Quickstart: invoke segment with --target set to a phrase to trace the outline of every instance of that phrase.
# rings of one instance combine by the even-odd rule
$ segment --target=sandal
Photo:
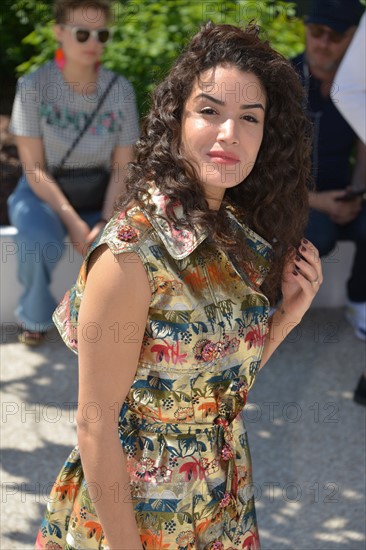
[[[25,329],[23,329],[18,336],[18,340],[19,342],[29,346],[37,346],[41,344],[45,338],[46,332],[36,332]]]

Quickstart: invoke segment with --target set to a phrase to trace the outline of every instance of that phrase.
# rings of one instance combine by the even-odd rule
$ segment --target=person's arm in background
[[[127,165],[134,160],[134,146],[139,137],[140,133],[139,116],[138,112],[135,92],[133,86],[121,75],[117,82],[116,95],[114,96],[116,108],[115,116],[118,118],[122,112],[122,123],[119,129],[115,147],[112,154],[111,163],[111,180],[106,195],[102,213],[104,218],[109,219],[113,212],[114,201],[127,190],[125,183],[127,172]]]
[[[105,198],[101,217],[107,222],[113,213],[114,205],[119,196],[126,191],[126,187],[125,183],[128,163],[134,160],[134,145],[139,136],[139,119],[134,88],[122,75],[117,81],[116,90],[115,101],[118,111],[122,109],[123,117],[123,123],[120,128],[118,137],[117,144],[113,151],[111,161],[111,175]],[[98,226],[92,229],[88,237],[88,241],[91,242],[97,237],[99,230]]]
[[[103,221],[103,224],[109,220],[113,213],[114,203],[121,193],[125,192],[126,189],[125,182],[127,171],[127,164],[132,161],[134,157],[133,146],[119,146],[114,149],[112,160],[112,169],[109,184],[106,193],[103,207],[101,217]],[[87,242],[92,243],[98,235],[100,230],[100,226],[98,223],[90,232],[87,237]]]
[[[103,218],[108,219],[111,217],[115,200],[122,193],[126,191],[125,183],[127,168],[127,164],[132,161],[134,157],[133,146],[117,146],[113,153],[111,179],[107,191],[103,208],[102,215]]]
[[[88,225],[83,221],[64,195],[56,182],[49,173],[45,170],[45,160],[43,142],[42,138],[36,137],[21,136],[17,135],[16,140],[19,157],[21,161],[24,173],[31,188],[38,197],[50,205],[65,225],[70,236],[71,241],[76,249],[81,253],[85,253],[85,246],[90,229]]]
[[[309,203],[310,207],[323,213],[329,216],[332,221],[342,225],[350,222],[357,217],[362,208],[362,199],[359,197],[347,201],[341,200],[347,193],[348,189],[360,189],[365,188],[366,176],[366,147],[359,139],[356,146],[356,159],[350,188],[342,190],[331,191],[313,192],[309,192]]]
[[[335,105],[362,141],[366,144],[366,74],[365,70],[366,64],[366,13],[364,13],[352,41],[347,50],[337,71],[334,81],[336,86],[335,92],[331,97]]]

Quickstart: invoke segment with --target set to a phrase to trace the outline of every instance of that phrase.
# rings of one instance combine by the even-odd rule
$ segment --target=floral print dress
[[[248,392],[255,380],[268,327],[268,300],[259,289],[269,269],[272,251],[271,246],[247,227],[239,224],[233,212],[229,214],[253,252],[253,261],[247,274],[239,273],[225,253],[217,248],[204,231],[179,229],[165,218],[167,198],[155,192],[152,196],[157,212],[150,217],[138,207],[115,215],[91,250],[106,242],[113,254],[136,252],[145,267],[151,287],[152,297],[136,377],[119,415],[119,437],[127,459],[132,501],[143,549],[198,550],[260,549],[252,487],[252,469],[247,436],[242,414]],[[108,549],[108,544],[87,487],[78,448],[74,448],[57,477],[36,542],[36,549]],[[88,257],[86,258],[75,286],[68,292],[54,314],[54,320],[64,340],[73,351],[77,351],[77,317],[85,286]],[[182,208],[176,205],[177,216]]]

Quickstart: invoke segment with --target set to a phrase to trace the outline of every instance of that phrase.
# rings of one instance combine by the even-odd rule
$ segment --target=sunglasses
[[[325,34],[327,34],[330,41],[334,43],[338,43],[342,41],[347,33],[340,33],[333,30],[332,29],[330,30],[321,25],[316,24],[312,23],[308,23],[307,25],[309,29],[311,36],[315,38],[320,38]]]
[[[64,24],[63,27],[70,29],[71,32],[75,40],[80,43],[84,43],[88,41],[91,36],[101,44],[105,44],[111,39],[112,35],[111,30],[107,28],[97,29],[89,29],[81,27],[73,26]]]

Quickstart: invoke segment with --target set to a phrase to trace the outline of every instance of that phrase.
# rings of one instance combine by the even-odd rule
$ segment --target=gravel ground
[[[365,446],[366,408],[352,402],[353,390],[365,364],[365,344],[356,340],[340,309],[313,309],[308,313],[300,327],[289,335],[285,342],[258,376],[245,411],[245,417],[251,445],[254,468],[254,491],[257,497],[257,509],[263,550],[365,550],[365,489],[366,485]],[[32,548],[50,488],[63,462],[76,442],[74,418],[77,398],[77,360],[53,332],[45,346],[31,350],[16,342],[15,336],[3,328],[1,357],[2,375],[2,504],[0,549],[5,550]]]

